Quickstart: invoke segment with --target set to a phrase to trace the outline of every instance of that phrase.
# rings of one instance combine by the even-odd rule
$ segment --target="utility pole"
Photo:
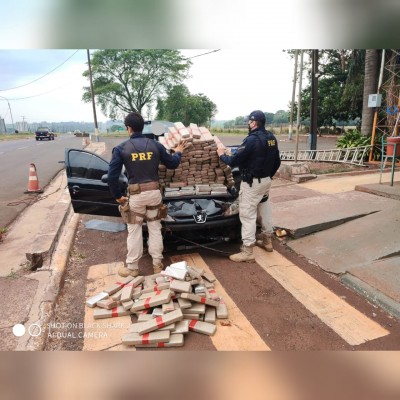
[[[318,60],[318,50],[312,50],[312,62],[311,85],[311,93],[310,116],[310,150],[317,150],[317,131],[318,125],[317,121],[318,117]]]
[[[288,139],[292,140],[293,120],[294,106],[296,87],[297,72],[298,58],[298,50],[295,50],[295,59],[294,76],[293,80],[292,99],[291,104],[290,121]]]
[[[300,68],[299,79],[298,98],[297,119],[296,140],[295,159],[295,163],[297,163],[298,150],[299,140],[300,123],[301,103],[301,96],[302,84],[303,64],[303,50],[301,50],[300,55]]]
[[[9,109],[12,123],[13,129],[15,132],[15,128],[13,118],[11,109],[9,100],[5,97],[4,96],[0,96],[2,98],[6,100],[8,104]]]
[[[97,118],[96,111],[94,93],[92,76],[91,63],[90,58],[89,49],[87,49],[87,53],[89,72],[90,83],[91,93],[92,103],[94,120],[95,128],[95,141],[98,142],[99,140],[98,134],[99,136]]]

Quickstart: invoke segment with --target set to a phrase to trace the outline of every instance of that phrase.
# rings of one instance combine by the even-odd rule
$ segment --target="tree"
[[[127,113],[136,111],[141,113],[144,106],[149,104],[173,85],[179,84],[186,78],[191,62],[183,57],[177,50],[143,49],[145,50],[99,50],[94,53],[91,60],[94,92],[95,97],[100,106],[103,113],[113,119],[123,116]],[[83,101],[87,102],[91,101],[90,87],[84,87]],[[89,77],[89,69],[83,73],[84,77]]]
[[[273,118],[273,123],[278,124],[288,123],[289,121],[289,113],[286,111],[282,110],[278,110],[275,114]]]
[[[199,125],[207,124],[216,113],[217,109],[216,105],[208,97],[201,93],[195,95],[191,95],[188,89],[185,85],[177,85],[170,89],[166,98],[163,100],[160,96],[157,100],[157,119],[174,121],[175,122],[181,122],[186,126],[193,122]]]
[[[368,107],[368,96],[377,92],[378,74],[378,51],[375,49],[367,49],[365,56],[365,73],[364,77],[363,100],[362,113],[361,134],[366,136],[372,133],[373,120],[374,114],[374,110],[372,107]]]

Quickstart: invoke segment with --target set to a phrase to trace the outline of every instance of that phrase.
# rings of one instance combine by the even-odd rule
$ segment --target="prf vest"
[[[159,180],[158,172],[158,168],[160,161],[160,156],[158,148],[154,140],[143,137],[136,138],[131,138],[123,144],[121,152],[123,163],[126,169],[129,181],[129,184],[138,183],[142,183]]]

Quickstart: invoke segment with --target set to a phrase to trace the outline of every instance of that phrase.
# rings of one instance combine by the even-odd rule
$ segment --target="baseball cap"
[[[248,120],[259,121],[263,123],[265,123],[266,120],[265,115],[261,110],[254,110],[256,111],[252,111],[249,115]]]

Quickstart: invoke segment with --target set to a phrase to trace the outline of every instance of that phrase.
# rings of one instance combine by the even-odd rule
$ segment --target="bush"
[[[343,136],[338,139],[336,143],[336,147],[339,148],[348,148],[364,146],[370,145],[371,139],[371,137],[362,135],[358,130],[354,129],[355,130],[350,130]]]

